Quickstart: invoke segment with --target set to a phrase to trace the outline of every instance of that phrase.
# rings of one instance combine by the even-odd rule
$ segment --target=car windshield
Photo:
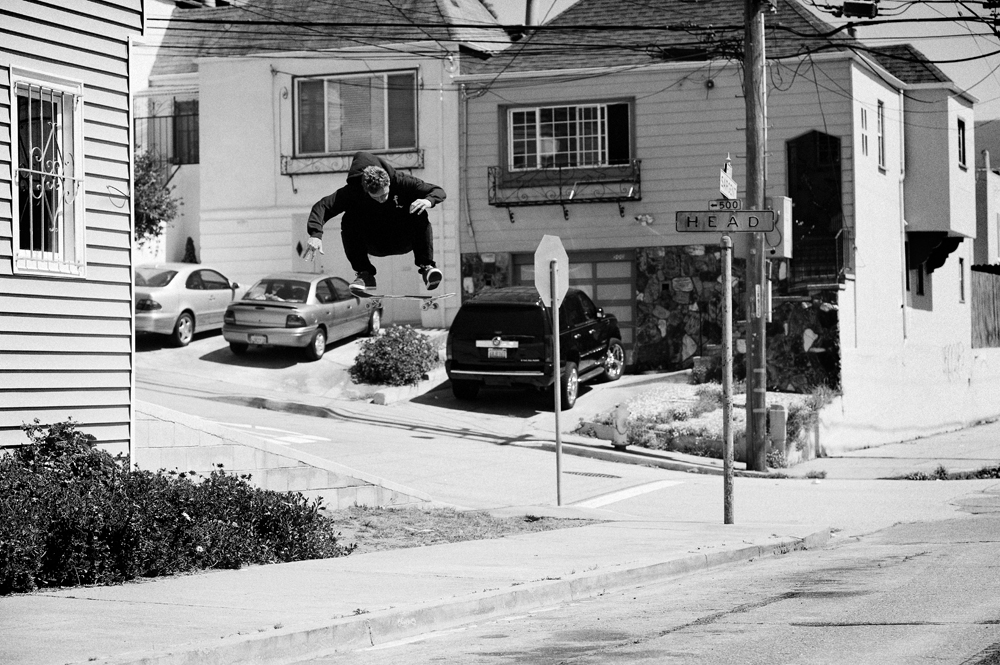
[[[167,286],[177,274],[176,270],[157,268],[136,268],[135,273],[135,286],[160,287]]]
[[[276,301],[300,303],[305,302],[309,292],[309,282],[285,279],[274,279],[268,278],[260,281],[250,288],[244,296],[242,300],[263,301]]]
[[[491,338],[496,335],[510,334],[540,336],[545,335],[544,316],[543,310],[535,306],[508,306],[500,307],[467,305],[460,310],[452,326],[453,329],[460,329],[467,334],[484,339]]]

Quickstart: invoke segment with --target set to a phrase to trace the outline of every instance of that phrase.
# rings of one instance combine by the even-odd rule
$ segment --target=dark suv
[[[509,386],[522,385],[546,388],[553,385],[551,316],[533,285],[491,289],[464,303],[451,325],[448,337],[446,370],[456,398],[473,400],[482,386]],[[623,372],[625,358],[617,319],[596,306],[586,293],[570,287],[560,307],[561,387],[562,408],[569,409],[575,404],[579,382],[598,377],[608,381],[618,380]]]

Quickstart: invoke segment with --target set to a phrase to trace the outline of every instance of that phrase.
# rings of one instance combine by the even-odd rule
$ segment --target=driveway
[[[471,509],[556,504],[556,469],[551,447],[556,426],[553,406],[545,392],[503,389],[483,390],[476,401],[456,401],[441,369],[414,398],[380,406],[358,396],[366,391],[352,382],[348,371],[365,338],[353,338],[330,345],[323,359],[311,362],[287,349],[271,349],[235,356],[219,334],[198,335],[187,348],[163,347],[156,339],[137,342],[137,399],[203,418],[426,492],[438,502]],[[586,501],[623,491],[642,492],[663,489],[666,478],[662,469],[563,455],[561,477],[563,504]],[[614,383],[585,385],[574,409],[560,413],[559,428],[564,433],[656,383],[685,376],[627,376]],[[443,343],[445,330],[425,331]]]

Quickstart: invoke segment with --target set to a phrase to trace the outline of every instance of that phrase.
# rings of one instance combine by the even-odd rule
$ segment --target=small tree
[[[141,151],[137,150],[135,157],[134,197],[135,213],[135,227],[134,236],[136,241],[140,246],[157,239],[161,236],[165,225],[172,221],[177,215],[178,201],[171,196],[171,189],[162,182],[161,172],[155,154],[147,150]]]

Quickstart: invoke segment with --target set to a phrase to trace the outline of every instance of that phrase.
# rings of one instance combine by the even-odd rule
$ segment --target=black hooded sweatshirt
[[[426,211],[413,215],[408,211],[412,202],[421,198],[429,200],[433,207],[446,199],[446,193],[442,188],[407,174],[398,172],[381,158],[366,152],[357,152],[354,157],[347,178],[347,183],[332,194],[321,199],[313,206],[307,222],[308,235],[312,237],[322,238],[326,221],[343,212],[342,228],[350,225],[362,229],[367,236],[377,238],[380,234],[398,232],[402,224],[410,223],[420,218],[427,219]],[[387,172],[390,180],[389,195],[385,203],[380,203],[371,198],[364,190],[362,184],[362,170],[368,166],[379,166]]]

